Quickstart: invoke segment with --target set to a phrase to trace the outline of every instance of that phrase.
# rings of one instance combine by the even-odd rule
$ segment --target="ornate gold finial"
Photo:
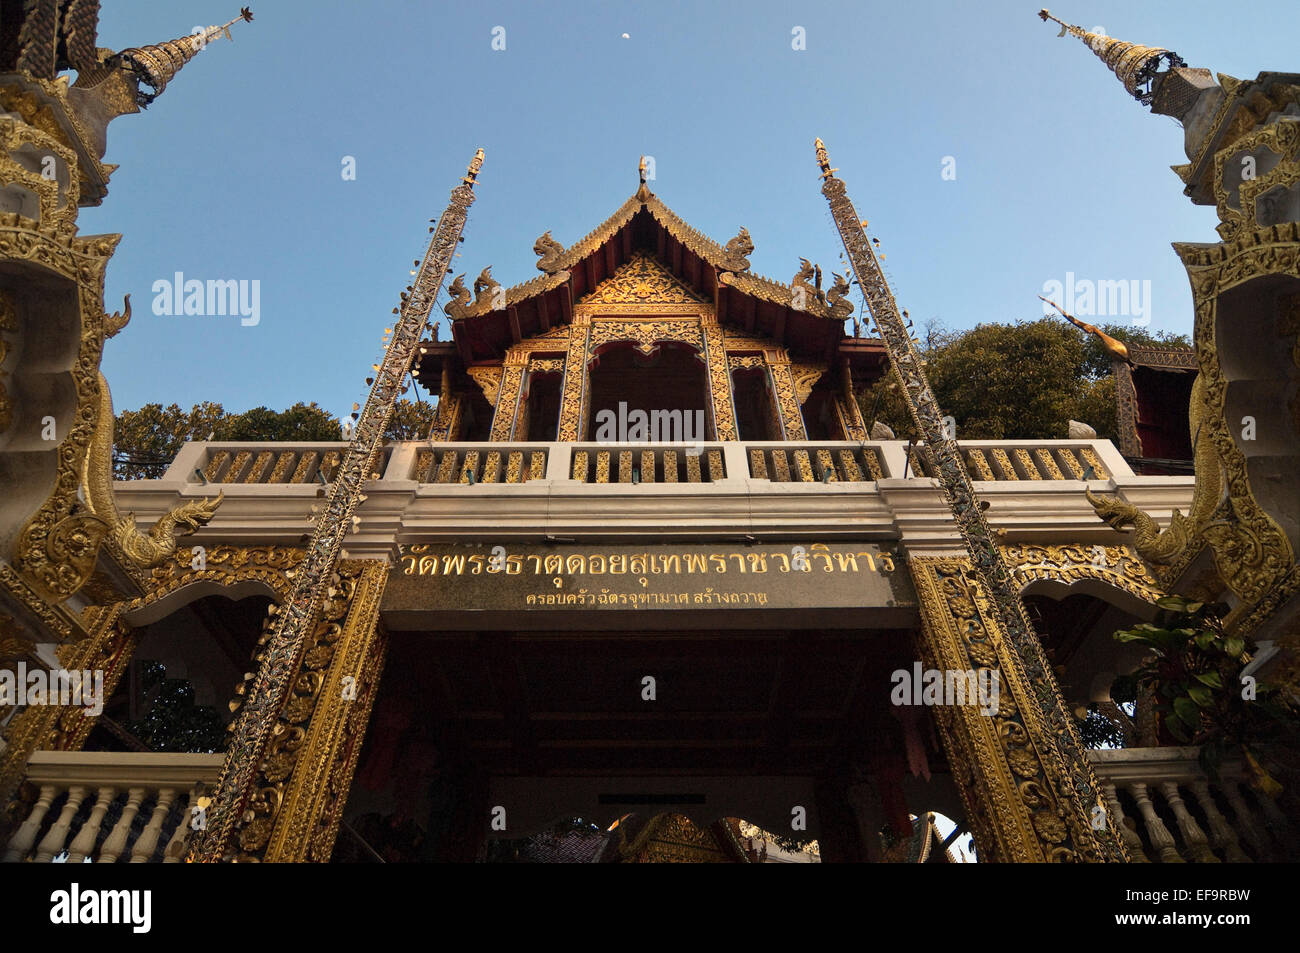
[[[815,147],[817,160],[822,171],[822,179],[830,178],[839,168],[831,168],[829,162],[828,153],[822,140],[819,137],[815,139]]]
[[[652,196],[647,185],[647,164],[645,155],[641,155],[639,162],[639,186],[635,197],[642,202],[646,201]]]
[[[1111,37],[1087,31],[1077,26],[1068,24],[1051,14],[1045,7],[1037,13],[1044,22],[1051,20],[1063,28],[1058,36],[1074,35],[1088,45],[1120,79],[1129,93],[1143,105],[1150,105],[1155,93],[1155,86],[1161,76],[1169,70],[1187,65],[1177,54],[1163,48],[1143,46],[1117,40]]]
[[[136,100],[140,107],[147,106],[155,100],[185,64],[212,41],[222,36],[231,41],[230,26],[239,21],[251,22],[253,18],[250,8],[242,7],[240,14],[221,26],[211,26],[202,32],[142,48],[128,48],[116,55],[115,60],[135,74],[138,84],[150,87],[151,92],[137,87]]]
[[[1039,299],[1050,305],[1056,310],[1068,321],[1085,332],[1095,335],[1099,340],[1103,348],[1114,358],[1131,365],[1133,363],[1129,356],[1126,345],[1122,342],[1106,334],[1093,325],[1081,321],[1064,311],[1059,305],[1039,294]]]
[[[466,176],[462,178],[462,182],[471,187],[475,184],[475,180],[482,166],[485,156],[484,149],[478,148],[468,167]]]

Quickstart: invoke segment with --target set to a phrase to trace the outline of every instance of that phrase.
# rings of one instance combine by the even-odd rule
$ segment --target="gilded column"
[[[854,395],[850,370],[846,362],[842,369],[842,392],[836,399],[836,410],[845,439],[852,440],[865,441],[869,439],[869,432],[862,416],[860,407]]]
[[[557,433],[557,440],[565,442],[575,442],[585,439],[586,404],[588,393],[588,360],[589,316],[575,312],[571,325],[562,386],[560,418]]]
[[[783,348],[779,350],[768,350],[764,352],[784,433],[784,439],[794,441],[803,441],[808,439],[796,391],[790,360]]]
[[[714,440],[738,440],[738,433],[732,397],[730,370],[722,333],[715,316],[710,313],[701,316],[701,327],[713,412]]]
[[[1090,832],[1076,829],[1078,815],[1106,818],[1105,806],[1063,804],[1054,792],[1069,789],[1060,782],[1068,773],[1065,761],[1054,753],[1050,730],[1040,712],[1022,662],[1003,630],[974,569],[966,557],[915,557],[909,561],[921,608],[920,656],[927,669],[994,673],[997,687],[996,705],[936,706],[934,711],[945,749],[962,795],[981,859],[1002,862],[1070,862],[1091,859],[1080,855],[1075,845],[1087,844]]]
[[[518,416],[522,406],[521,399],[525,372],[527,367],[527,353],[522,355],[522,362],[508,359],[505,365],[497,397],[490,438],[494,442],[511,440],[516,429]],[[510,357],[515,358],[512,348]]]
[[[330,856],[369,719],[386,652],[387,641],[379,625],[379,606],[389,568],[383,561],[353,561],[340,567],[339,583],[291,681],[292,688],[272,738],[249,805],[255,817],[238,834],[241,861],[259,859],[270,862],[326,862]]]

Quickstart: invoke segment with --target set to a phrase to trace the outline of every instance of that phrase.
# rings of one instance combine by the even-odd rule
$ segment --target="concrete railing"
[[[1240,763],[1223,764],[1217,781],[1212,780],[1200,769],[1196,747],[1163,747],[1089,751],[1089,756],[1113,816],[1122,824],[1120,832],[1135,862],[1260,862],[1293,859],[1294,851],[1290,823],[1273,799],[1247,786]]]
[[[713,483],[746,479],[776,483],[861,483],[887,479],[928,479],[937,475],[923,444],[910,445],[903,441],[809,441],[791,442],[729,441],[692,443],[616,444],[585,442],[469,442],[447,443],[409,442],[388,445],[378,468],[383,480],[446,484],[514,484],[546,479],[553,483]],[[283,444],[193,442],[185,445],[162,480],[221,486],[307,484],[331,481],[347,443]],[[969,474],[973,480],[1000,482],[1131,479],[1134,473],[1108,440],[1011,441],[963,441],[960,446]]]
[[[203,793],[216,783],[225,756],[221,754],[194,754],[36,751],[28,763],[27,780],[38,794],[6,846],[3,862],[50,861],[113,863],[179,862],[187,849],[189,835],[203,816],[191,809],[202,806]]]

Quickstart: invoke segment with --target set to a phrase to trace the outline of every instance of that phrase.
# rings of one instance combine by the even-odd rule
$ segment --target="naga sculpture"
[[[741,227],[738,234],[726,243],[725,250],[724,270],[739,273],[747,271],[750,267],[748,257],[755,249],[746,228]]]
[[[854,306],[847,297],[851,287],[848,281],[841,275],[833,273],[834,282],[826,296],[825,302],[829,307],[832,318],[841,321],[846,320],[853,312]],[[855,337],[857,334],[857,324],[855,320]]]
[[[474,308],[481,311],[488,310],[497,310],[492,300],[496,298],[497,290],[503,287],[491,275],[491,265],[484,268],[474,283],[473,288],[475,296],[474,303]],[[504,294],[502,303],[504,306]]]
[[[444,313],[454,320],[460,319],[466,316],[467,310],[472,304],[469,290],[464,286],[463,275],[457,275],[448,287],[448,292],[451,299],[444,307]]]
[[[552,238],[549,230],[536,240],[532,250],[540,257],[536,265],[539,270],[549,275],[554,274],[560,270],[560,260],[565,252],[564,246]]]

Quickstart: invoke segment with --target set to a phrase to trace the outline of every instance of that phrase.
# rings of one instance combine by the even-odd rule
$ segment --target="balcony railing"
[[[4,862],[51,861],[112,863],[179,862],[187,849],[189,835],[204,816],[191,810],[217,781],[224,758],[222,754],[186,754],[37,751],[29,761],[27,779],[37,795],[6,847]]]
[[[37,751],[29,763],[27,780],[37,794],[7,846],[4,861],[132,863],[181,861],[198,815],[192,811],[219,777],[223,755]],[[1246,786],[1240,765],[1225,764],[1218,780],[1209,779],[1198,766],[1196,747],[1093,750],[1089,755],[1112,813],[1122,826],[1120,832],[1135,862],[1238,862],[1294,860],[1296,852],[1291,823],[1272,799]]]
[[[884,479],[929,479],[937,475],[925,445],[900,441],[813,441],[791,442],[731,441],[694,443],[620,444],[552,442],[402,443],[386,446],[380,468],[383,480],[452,485],[519,484],[542,479],[555,483],[615,484],[715,483],[745,480],[773,483],[868,483]],[[297,485],[331,481],[342,458],[346,443],[276,444],[194,442],[184,446],[162,480],[222,485]],[[1126,479],[1134,474],[1108,440],[1008,441],[962,441],[961,452],[972,480],[1004,482]]]
[[[1166,747],[1090,751],[1089,756],[1113,816],[1122,824],[1120,832],[1134,862],[1260,862],[1296,859],[1289,821],[1271,798],[1247,786],[1240,764],[1223,764],[1217,781],[1210,779],[1199,767],[1196,747]]]

